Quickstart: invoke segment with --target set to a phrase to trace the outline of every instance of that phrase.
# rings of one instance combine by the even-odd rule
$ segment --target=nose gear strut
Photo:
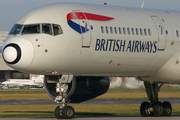
[[[68,101],[67,95],[68,87],[68,83],[72,83],[71,82],[73,79],[73,75],[63,75],[59,81],[60,82],[56,84],[56,93],[60,93],[59,94],[55,99],[55,100],[57,103],[61,103],[61,105],[56,107],[55,111],[54,113],[56,118],[59,119],[72,119],[74,116],[75,112],[73,107],[67,105],[70,101],[69,99]]]

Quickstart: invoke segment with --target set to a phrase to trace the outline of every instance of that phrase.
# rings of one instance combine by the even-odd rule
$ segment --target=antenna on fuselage
[[[143,9],[144,8],[145,0],[144,0],[142,4],[141,9]]]

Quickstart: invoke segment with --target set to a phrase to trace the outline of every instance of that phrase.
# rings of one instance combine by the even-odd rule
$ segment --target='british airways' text
[[[96,42],[95,50],[98,51],[107,51],[124,52],[139,52],[156,53],[157,51],[157,41],[142,41],[132,40],[126,41],[128,40],[123,40],[107,39],[108,40],[102,39],[97,39]]]

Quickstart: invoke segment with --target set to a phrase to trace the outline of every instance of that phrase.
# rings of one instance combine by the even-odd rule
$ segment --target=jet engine
[[[67,97],[70,101],[70,103],[79,103],[88,100],[92,99],[105,93],[106,93],[109,88],[109,84],[110,84],[108,77],[94,77],[90,76],[88,77],[82,76],[78,76],[80,77],[74,77],[70,84],[69,82],[68,84],[68,88]],[[58,94],[56,92],[56,85],[59,81],[60,76],[52,76],[46,75],[44,81],[44,83],[45,89],[48,94],[51,98],[55,99]]]

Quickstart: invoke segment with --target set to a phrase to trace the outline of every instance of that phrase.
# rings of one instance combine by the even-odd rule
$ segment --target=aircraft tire
[[[159,117],[163,116],[163,107],[162,103],[158,101],[159,102],[156,102],[153,106],[153,113],[154,117]]]
[[[172,111],[172,107],[170,103],[171,102],[166,101],[164,102],[163,103],[163,116],[171,116]]]
[[[145,101],[144,103],[143,101],[140,107],[140,112],[142,117],[148,117],[149,116],[148,111],[149,106],[150,106],[149,102]]]
[[[59,119],[63,119],[61,111],[62,112],[61,108],[59,107],[61,106],[57,106],[54,112],[56,118]]]
[[[73,107],[69,106],[65,106],[62,110],[62,115],[64,119],[72,119],[74,116],[75,112]]]

